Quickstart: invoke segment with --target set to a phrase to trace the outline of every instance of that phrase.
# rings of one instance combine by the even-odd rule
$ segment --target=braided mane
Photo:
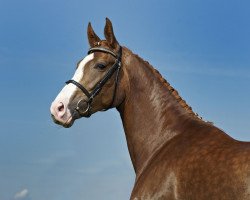
[[[133,53],[133,55],[141,61],[151,70],[153,74],[155,74],[158,79],[165,85],[170,92],[175,98],[180,105],[190,114],[202,120],[202,116],[201,118],[197,113],[193,112],[192,107],[189,106],[186,102],[179,94],[177,90],[173,88],[167,80],[163,78],[163,77],[158,70],[155,69],[149,62],[144,60],[139,56],[138,55]],[[129,51],[132,53],[130,50]]]

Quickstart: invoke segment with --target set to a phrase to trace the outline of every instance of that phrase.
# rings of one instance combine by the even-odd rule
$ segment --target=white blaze
[[[92,60],[93,60],[94,56],[94,54],[92,53],[87,56],[80,62],[78,67],[77,70],[76,70],[74,75],[72,79],[78,82],[81,82],[79,81],[83,78],[84,72],[84,68],[87,63]]]
[[[58,95],[54,101],[55,102],[61,102],[67,107],[68,104],[71,97],[77,89],[77,88],[78,87],[71,83],[70,83],[65,86],[64,87]],[[72,79],[76,81],[76,82],[80,82],[84,75],[84,68],[88,62],[92,60],[94,58],[94,54],[92,53],[87,56],[80,62],[78,67]]]

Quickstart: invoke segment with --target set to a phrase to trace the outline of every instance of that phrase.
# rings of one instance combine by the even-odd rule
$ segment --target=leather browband
[[[100,47],[92,47],[94,48],[90,48],[88,52],[88,54],[95,52],[99,51],[97,52],[103,52],[108,53],[115,57],[116,58],[118,58],[119,55],[116,55],[115,53],[108,49]]]

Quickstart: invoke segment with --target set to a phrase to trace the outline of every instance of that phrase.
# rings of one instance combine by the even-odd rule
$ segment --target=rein
[[[117,54],[110,50],[102,47],[94,47],[89,49],[88,54],[90,54],[94,52],[102,52],[107,53],[111,55],[116,58],[115,62],[105,75],[96,85],[93,90],[94,91],[89,92],[85,87],[76,81],[74,80],[70,80],[66,81],[66,84],[72,83],[73,84],[79,88],[88,98],[87,100],[83,99],[79,100],[75,109],[80,115],[81,116],[87,114],[86,117],[90,117],[91,115],[92,103],[93,99],[97,96],[105,84],[112,76],[116,71],[115,83],[112,100],[108,108],[101,110],[105,111],[112,107],[113,104],[115,99],[118,82],[120,69],[121,67],[122,48],[121,45]],[[81,111],[81,107],[85,104],[86,105],[87,103],[87,107],[85,110]]]

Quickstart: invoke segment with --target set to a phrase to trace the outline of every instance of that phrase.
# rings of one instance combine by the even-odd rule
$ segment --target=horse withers
[[[90,48],[87,56],[78,63],[76,71],[72,79],[66,82],[65,86],[53,102],[50,109],[54,122],[65,127],[71,127],[75,120],[82,117],[89,117],[96,112],[116,108],[120,114],[125,132],[130,155],[136,175],[134,187],[130,199],[135,200],[159,199],[174,200],[250,200],[250,143],[235,140],[214,125],[204,121],[196,115],[173,87],[148,63],[133,53],[127,48],[118,43],[114,34],[111,21],[107,18],[104,32],[106,40],[101,40],[95,33],[89,23],[87,32]]]

